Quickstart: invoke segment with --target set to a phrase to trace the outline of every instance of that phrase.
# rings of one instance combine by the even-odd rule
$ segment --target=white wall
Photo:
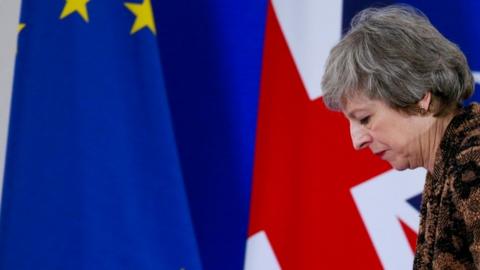
[[[14,63],[15,59],[19,17],[21,0],[0,0],[0,200],[1,198],[1,192],[3,189],[3,181],[5,158],[7,135],[11,96],[12,91]]]

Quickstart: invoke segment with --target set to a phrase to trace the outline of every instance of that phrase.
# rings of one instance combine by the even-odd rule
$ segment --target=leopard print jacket
[[[452,120],[446,130],[441,142],[436,158],[433,173],[428,173],[425,184],[421,209],[421,218],[413,269],[480,269],[480,105],[473,104],[462,109]]]

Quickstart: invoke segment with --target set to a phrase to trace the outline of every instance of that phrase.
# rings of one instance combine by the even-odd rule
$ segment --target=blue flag
[[[156,28],[150,0],[124,2],[109,0],[100,1],[78,0],[55,1],[47,4],[41,1],[23,0],[20,20],[24,28],[19,34],[18,52],[16,64],[0,227],[0,269],[202,269],[191,221],[171,123],[156,36]]]
[[[267,0],[224,0],[202,1],[192,0],[182,1],[158,0],[153,2],[158,29],[158,38],[177,144],[194,227],[204,269],[213,270],[243,270],[247,234],[257,118],[257,114]]]

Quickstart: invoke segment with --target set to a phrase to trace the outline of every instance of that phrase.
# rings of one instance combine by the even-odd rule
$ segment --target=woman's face
[[[392,167],[398,170],[411,169],[422,166],[424,161],[422,155],[421,142],[425,140],[425,134],[431,125],[430,117],[411,115],[407,115],[391,108],[382,101],[372,100],[363,95],[359,95],[346,101],[344,105],[343,112],[349,121],[350,125],[350,133],[354,148],[358,150],[368,147],[374,154],[390,163]]]

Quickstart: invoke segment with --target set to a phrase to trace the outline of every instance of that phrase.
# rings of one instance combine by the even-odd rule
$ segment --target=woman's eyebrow
[[[356,118],[355,114],[359,112],[365,111],[367,109],[365,108],[356,108],[352,110],[347,113],[347,116],[350,118],[354,118],[354,119]]]

